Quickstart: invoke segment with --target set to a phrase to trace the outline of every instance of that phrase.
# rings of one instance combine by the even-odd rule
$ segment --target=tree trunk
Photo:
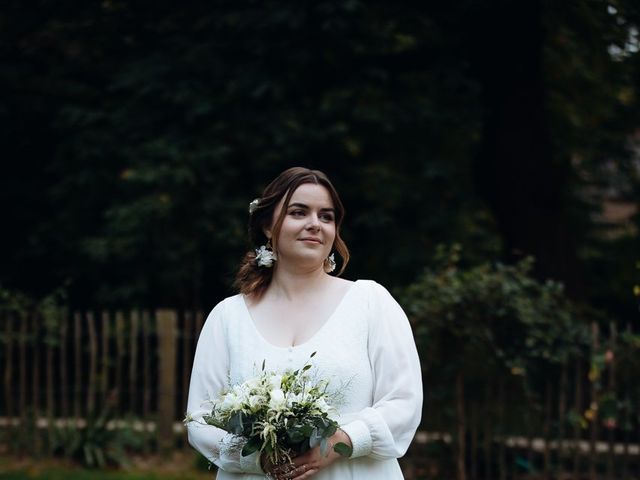
[[[532,253],[536,258],[535,273],[540,279],[552,278],[564,281],[571,296],[580,296],[583,290],[579,264],[576,254],[575,226],[569,220],[569,207],[567,203],[571,170],[570,158],[556,158],[553,151],[546,108],[547,98],[542,56],[544,41],[542,18],[544,2],[531,0],[523,2],[496,2],[484,8],[475,23],[481,30],[476,33],[473,48],[474,66],[482,83],[485,118],[483,124],[482,144],[474,165],[475,186],[492,210],[503,240],[507,259],[516,259]],[[518,42],[505,42],[510,38],[519,38]]]

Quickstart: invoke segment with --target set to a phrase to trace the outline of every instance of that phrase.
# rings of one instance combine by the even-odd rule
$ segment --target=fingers
[[[290,476],[289,478],[297,480],[299,480],[302,478],[307,478],[309,477],[304,477],[308,472],[309,468],[306,464],[302,464],[302,465],[296,467],[290,472]]]
[[[283,466],[275,470],[271,474],[271,478],[279,480],[304,480],[312,477],[319,470],[316,468],[310,468],[307,464],[303,464],[298,466],[293,464],[289,465]]]
[[[300,476],[298,478],[297,476],[295,480],[305,480],[312,477],[312,476],[316,474],[319,470],[315,468],[311,468],[307,470]]]

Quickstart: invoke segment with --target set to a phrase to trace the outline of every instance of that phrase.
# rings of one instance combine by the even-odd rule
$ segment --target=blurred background
[[[348,210],[342,233],[353,255],[344,277],[374,279],[390,288],[411,319],[424,366],[425,406],[421,430],[402,464],[407,478],[505,479],[510,478],[640,478],[640,238],[640,4],[633,0],[394,2],[346,0],[307,2],[272,1],[156,2],[4,1],[0,10],[0,131],[3,173],[0,177],[0,206],[5,232],[0,237],[1,346],[0,457],[0,478],[39,478],[74,478],[71,467],[113,470],[126,465],[142,478],[212,476],[188,449],[181,426],[193,348],[207,312],[232,291],[235,268],[249,246],[246,231],[248,205],[281,170],[298,165],[322,170],[330,176]],[[152,470],[172,457],[180,474]]]

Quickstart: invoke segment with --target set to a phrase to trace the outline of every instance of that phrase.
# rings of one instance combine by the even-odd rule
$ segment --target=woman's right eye
[[[290,214],[294,216],[300,216],[304,215],[304,211],[300,210],[295,210],[290,212]]]

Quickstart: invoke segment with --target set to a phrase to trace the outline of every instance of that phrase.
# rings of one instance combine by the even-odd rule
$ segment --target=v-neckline
[[[255,333],[263,342],[273,348],[278,349],[291,351],[291,350],[303,347],[310,343],[321,334],[321,333],[328,325],[340,310],[355,287],[359,280],[355,280],[342,297],[333,311],[315,332],[307,339],[304,342],[293,345],[285,346],[276,345],[266,339],[262,333],[258,328],[253,318],[246,302],[245,296],[241,294],[238,295],[247,319]]]

